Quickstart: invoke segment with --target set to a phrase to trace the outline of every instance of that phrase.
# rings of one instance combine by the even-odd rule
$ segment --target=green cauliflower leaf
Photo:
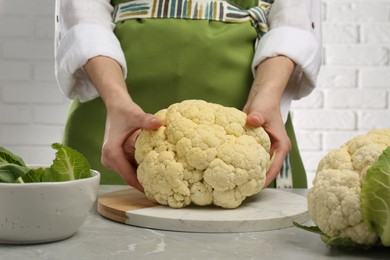
[[[363,217],[367,224],[371,226],[379,236],[383,245],[386,246],[390,246],[390,147],[388,147],[379,157],[367,171],[364,183],[363,184],[361,194],[361,205]]]

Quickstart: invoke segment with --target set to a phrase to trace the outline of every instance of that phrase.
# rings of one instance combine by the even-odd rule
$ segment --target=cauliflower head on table
[[[376,129],[352,139],[341,147],[330,152],[319,162],[316,175],[313,182],[313,186],[308,193],[308,209],[310,217],[324,235],[322,238],[331,242],[327,244],[333,245],[330,239],[339,238],[346,238],[358,245],[369,246],[375,244],[378,239],[378,233],[389,234],[390,224],[390,189],[389,184],[390,176],[388,154],[383,152],[390,146],[390,129]],[[371,168],[383,154],[383,164]],[[383,233],[374,228],[378,219],[381,230],[385,229]],[[387,237],[383,242],[390,243]],[[374,214],[372,218],[367,214]],[[369,219],[374,219],[372,223]]]
[[[236,208],[243,202],[245,198],[261,191],[265,182],[266,173],[270,163],[270,140],[268,135],[262,127],[255,128],[247,125],[245,113],[237,109],[199,100],[187,100],[173,105],[154,114],[165,123],[157,130],[142,130],[135,143],[135,159],[139,165],[137,169],[137,176],[144,189],[148,199],[163,205],[167,205],[174,208],[181,208],[193,203],[201,206],[213,204],[225,208]]]

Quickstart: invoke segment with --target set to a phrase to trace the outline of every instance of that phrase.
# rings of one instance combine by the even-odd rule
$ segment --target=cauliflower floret
[[[348,170],[353,170],[353,167],[351,158],[348,152],[347,146],[343,146],[338,149],[329,152],[319,163],[317,168],[317,172],[319,172],[325,169],[329,169]]]
[[[361,209],[361,190],[367,169],[374,163],[386,148],[390,146],[390,129],[382,129],[369,132],[365,135],[361,135],[354,138],[339,148],[328,153],[320,162],[318,166],[316,175],[313,181],[313,186],[308,193],[308,208],[309,214],[314,223],[318,225],[319,229],[329,237],[347,237],[359,244],[366,245],[373,245],[379,236],[363,221]]]
[[[246,114],[237,109],[223,106],[199,100],[188,100],[175,104],[155,114],[165,123],[157,131],[143,130],[137,139],[135,154],[135,158],[139,166],[137,170],[138,179],[143,186],[148,199],[170,207],[179,208],[184,207],[192,203],[203,206],[213,204],[226,208],[236,208],[243,202],[245,198],[260,192],[264,185],[266,173],[270,163],[270,139],[262,127],[256,128],[246,125]]]

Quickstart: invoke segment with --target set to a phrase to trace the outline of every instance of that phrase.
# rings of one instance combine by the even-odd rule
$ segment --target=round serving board
[[[199,232],[243,232],[272,230],[285,228],[293,226],[293,221],[300,223],[308,222],[309,218],[307,211],[307,201],[305,197],[286,191],[275,189],[266,189],[259,193],[246,199],[241,206],[235,209],[226,209],[215,206],[210,206],[202,207],[193,205],[180,209],[176,209],[156,204],[148,200],[144,194],[133,188],[129,188],[104,194],[98,198],[98,210],[99,214],[111,220],[130,225],[148,228],[176,231]]]

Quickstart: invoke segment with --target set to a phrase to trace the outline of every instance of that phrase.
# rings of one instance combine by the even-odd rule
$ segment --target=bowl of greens
[[[86,219],[96,200],[100,178],[100,173],[91,169],[87,159],[80,153],[75,150],[55,142],[51,147],[57,151],[51,166],[37,165],[26,165],[21,157],[0,146],[0,243],[15,244],[28,244],[52,242],[62,240],[73,236]]]

